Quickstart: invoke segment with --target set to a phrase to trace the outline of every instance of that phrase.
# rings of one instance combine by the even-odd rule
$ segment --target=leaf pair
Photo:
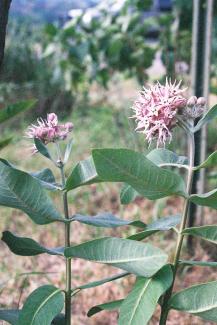
[[[161,295],[171,286],[173,275],[170,265],[166,265],[155,275],[149,279],[139,277],[136,282],[132,290],[129,294],[126,299],[119,300],[110,302],[93,307],[89,310],[88,315],[90,317],[103,310],[111,310],[120,309],[120,313],[118,323],[118,325],[139,325],[141,324],[146,325],[152,316]],[[196,316],[198,316],[205,320],[210,321],[217,322],[217,281],[214,281],[193,286],[174,294],[169,301],[169,309],[175,309],[182,312],[186,312]]]
[[[47,253],[51,255],[63,255],[67,258],[76,257],[91,261],[105,264],[113,266],[134,274],[142,276],[149,277],[156,273],[167,261],[167,255],[159,249],[149,244],[142,243],[128,239],[124,239],[111,237],[107,237],[93,240],[85,243],[64,249],[63,247],[52,249],[46,248],[40,245],[35,241],[31,239],[18,237],[7,231],[3,233],[3,240],[15,254],[26,256],[32,256],[44,253]]]
[[[181,177],[170,171],[160,168],[153,163],[142,154],[128,149],[97,149],[92,152],[93,158],[80,162],[73,170],[67,181],[66,186],[67,191],[77,187],[89,184],[101,182],[125,182],[135,189],[139,194],[152,200],[168,196],[173,194],[176,195],[186,196],[184,183]]]
[[[172,195],[179,195],[187,198],[183,179],[174,172],[158,167],[155,163],[161,166],[174,166],[183,167],[187,161],[185,157],[180,157],[169,151],[164,149],[158,149],[154,150],[145,157],[143,154],[126,149],[97,149],[93,151],[93,157],[78,163],[73,170],[66,183],[66,190],[69,191],[80,186],[102,182],[122,182],[126,183],[121,193],[121,203],[126,204],[134,200],[137,195],[143,196],[152,200]],[[215,189],[207,193],[199,195],[194,194],[190,196],[189,200],[196,204],[211,207],[217,210],[217,190]],[[217,159],[216,152],[202,164],[194,169],[206,167],[210,167],[214,165]]]
[[[127,239],[115,238],[110,237],[98,239],[65,249],[63,247],[53,248],[47,248],[39,244],[33,239],[17,236],[8,231],[4,231],[2,239],[15,254],[25,256],[32,256],[45,253],[52,255],[64,255],[67,257],[77,257],[101,263],[109,264],[118,267],[135,274],[149,277],[148,272],[154,274],[161,267],[164,260],[166,261],[166,255],[161,250],[150,245],[134,242],[134,240],[141,240],[159,231],[163,231],[168,230],[176,226],[180,221],[180,216],[173,216],[162,218],[148,225],[146,225],[140,221],[128,221],[122,220],[110,214],[107,213],[94,217],[75,215],[74,220],[99,227],[115,227],[125,225],[129,225],[143,228],[144,230],[131,236]],[[143,265],[149,261],[154,263],[153,267]],[[150,255],[156,253],[156,259]],[[144,268],[143,272],[138,270]],[[120,258],[123,254],[123,259]]]
[[[96,306],[95,306],[89,310],[88,315],[90,317],[95,314],[103,310],[107,310],[120,309],[120,313],[118,323],[118,325],[134,325],[147,324],[153,314],[158,303],[159,299],[166,290],[171,286],[173,278],[173,273],[170,265],[165,265],[160,271],[151,278],[138,277],[132,290],[126,298],[121,300],[111,302]]]

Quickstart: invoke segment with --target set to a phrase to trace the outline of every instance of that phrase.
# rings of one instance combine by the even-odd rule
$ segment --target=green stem
[[[189,204],[190,203],[188,198],[186,198],[185,201],[184,206],[181,223],[178,236],[177,241],[176,249],[174,257],[173,266],[174,267],[173,272],[174,273],[173,282],[171,286],[164,296],[161,312],[160,323],[158,324],[162,325],[165,325],[167,321],[168,313],[169,313],[168,302],[172,295],[176,276],[182,247],[184,236],[182,233],[186,226],[187,218],[188,218]],[[189,133],[189,137],[190,141],[189,142],[190,146],[189,147],[190,150],[189,155],[189,166],[187,180],[187,184],[186,191],[189,196],[191,194],[193,177],[194,171],[194,161],[195,147],[194,134]]]
[[[71,325],[71,259],[67,258],[66,259],[66,278],[65,299],[65,324],[67,325]],[[66,182],[64,170],[64,165],[61,158],[60,148],[59,147],[57,143],[58,161],[58,165],[60,169],[61,173],[62,183],[63,189],[65,186]],[[70,247],[70,222],[66,222],[68,223],[65,223],[65,247]],[[69,219],[68,200],[67,196],[67,192],[64,191],[63,196],[63,200],[64,214],[66,219]]]

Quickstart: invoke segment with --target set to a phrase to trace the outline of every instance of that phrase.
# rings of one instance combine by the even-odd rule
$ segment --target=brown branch
[[[0,0],[0,70],[3,62],[5,45],[6,29],[8,20],[8,16],[11,2],[13,0]]]

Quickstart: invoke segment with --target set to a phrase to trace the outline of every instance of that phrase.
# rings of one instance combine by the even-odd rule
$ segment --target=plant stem
[[[161,310],[160,325],[165,325],[167,320],[168,314],[169,313],[168,302],[171,297],[172,294],[176,276],[182,247],[184,236],[182,233],[186,226],[187,218],[188,218],[189,204],[190,203],[188,198],[186,198],[185,201],[184,206],[181,223],[177,240],[176,250],[175,252],[173,264],[173,275],[174,273],[173,281],[172,285],[166,293],[164,297],[162,306]],[[195,147],[194,134],[190,133],[189,136],[190,141],[189,142],[189,166],[187,180],[187,184],[186,191],[189,196],[191,194],[194,169],[194,161]]]
[[[67,325],[71,325],[71,260],[70,258],[66,258],[66,278],[65,299],[65,324]],[[62,183],[63,189],[65,186],[66,182],[64,170],[64,165],[62,161],[61,156],[60,149],[58,144],[56,144],[58,156],[58,165],[60,169],[61,173]],[[65,247],[70,247],[70,222],[66,222],[68,223],[65,223]],[[66,219],[69,219],[68,201],[67,196],[67,192],[64,191],[63,196],[63,200],[64,214]]]

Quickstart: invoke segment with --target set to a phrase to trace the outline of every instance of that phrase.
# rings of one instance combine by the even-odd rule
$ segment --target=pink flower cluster
[[[136,120],[137,124],[136,131],[139,132],[144,133],[149,144],[153,139],[157,139],[157,148],[160,144],[165,146],[166,141],[171,141],[172,137],[171,130],[175,126],[177,121],[176,117],[178,110],[186,105],[187,100],[183,96],[183,92],[187,89],[180,89],[181,81],[178,83],[166,80],[165,86],[159,83],[149,87],[148,89],[144,87],[139,96],[138,100],[136,100],[132,108],[135,113],[132,117]]]
[[[43,120],[42,118],[37,119],[38,125],[33,124],[27,128],[26,136],[29,138],[37,138],[41,140],[44,144],[57,141],[66,139],[67,136],[69,132],[71,132],[73,128],[73,123],[69,122],[65,124],[58,124],[58,118],[56,114],[55,113],[51,113],[47,115],[47,120]]]

